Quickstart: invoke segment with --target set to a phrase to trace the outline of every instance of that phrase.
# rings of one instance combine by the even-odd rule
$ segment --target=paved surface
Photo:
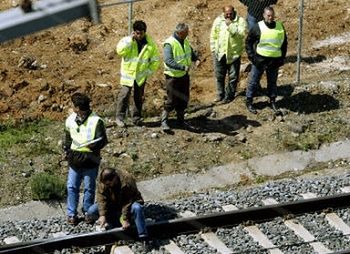
[[[249,159],[245,162],[234,164],[234,163],[212,168],[205,173],[193,175],[191,174],[179,174],[161,177],[150,180],[139,182],[138,186],[146,201],[149,200],[158,201],[164,199],[168,199],[182,193],[195,192],[212,188],[229,186],[240,182],[241,177],[253,179],[258,176],[277,176],[283,173],[293,171],[301,171],[308,167],[320,162],[328,162],[337,160],[350,158],[350,140],[345,140],[321,147],[319,150],[312,150],[307,152],[297,151],[282,153]],[[55,216],[65,216],[65,203],[33,201],[25,204],[0,210],[0,222],[12,220],[38,218],[45,218]],[[335,173],[342,173],[348,169],[338,168],[336,169],[326,169],[326,174]]]

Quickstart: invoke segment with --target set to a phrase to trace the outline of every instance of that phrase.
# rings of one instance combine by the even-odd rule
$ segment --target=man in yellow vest
[[[217,96],[215,102],[229,103],[234,99],[239,76],[241,61],[241,57],[244,47],[244,40],[247,26],[245,20],[238,16],[232,5],[228,5],[223,8],[223,13],[215,19],[211,29],[210,40],[210,47],[213,57],[216,80]],[[225,90],[225,78],[228,73],[228,83]]]
[[[94,203],[95,199],[96,180],[101,159],[100,150],[108,143],[103,120],[95,113],[90,110],[90,98],[84,94],[78,93],[74,93],[71,98],[74,107],[74,111],[67,119],[65,123],[65,139],[63,145],[69,167],[67,185],[67,214],[68,218],[67,223],[75,225],[78,223],[78,210],[80,187],[82,180],[84,183],[84,193],[82,210],[86,221],[90,222],[90,218],[89,210]]]
[[[142,125],[142,120],[141,116],[144,97],[144,92],[146,80],[157,70],[160,64],[159,56],[159,52],[156,44],[150,36],[146,32],[147,27],[145,21],[139,20],[134,22],[132,34],[123,38],[117,43],[116,53],[122,57],[120,79],[121,89],[119,92],[117,100],[116,123],[119,127],[125,127],[125,123],[124,121],[128,107],[130,95],[133,88],[134,88],[133,97],[134,101],[134,105],[131,112],[132,120],[135,125]]]
[[[188,25],[184,23],[180,23],[176,26],[174,34],[164,41],[164,66],[165,82],[167,94],[167,99],[164,104],[164,109],[161,118],[161,125],[164,132],[171,132],[168,122],[169,113],[175,109],[177,116],[177,121],[180,127],[190,127],[184,120],[185,109],[187,108],[190,94],[190,81],[189,72],[192,62],[195,62],[196,68],[201,64],[197,54],[193,50],[187,38],[189,31]]]
[[[278,111],[276,104],[278,70],[284,63],[287,51],[287,36],[283,25],[280,21],[275,21],[275,13],[273,7],[265,7],[263,14],[264,20],[260,21],[257,25],[250,30],[246,40],[246,49],[249,60],[252,62],[252,67],[248,83],[246,94],[246,105],[248,110],[253,114],[257,114],[257,111],[253,105],[253,98],[260,80],[263,73],[266,71],[268,96],[270,100],[269,102],[272,109],[276,114]]]

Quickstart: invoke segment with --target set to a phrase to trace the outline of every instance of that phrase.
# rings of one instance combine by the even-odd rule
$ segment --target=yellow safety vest
[[[127,86],[132,87],[135,81],[140,86],[142,86],[148,77],[152,75],[158,68],[160,64],[159,53],[157,46],[150,36],[146,35],[147,44],[145,44],[140,53],[138,53],[138,49],[137,42],[133,40],[131,36],[128,36],[121,39],[117,45],[116,51],[118,55],[122,56],[120,84]]]
[[[188,40],[186,38],[184,41],[184,47],[182,47],[181,43],[175,38],[172,36],[165,40],[164,45],[166,44],[170,44],[172,48],[173,57],[175,62],[182,65],[190,67],[192,63],[191,59],[192,51]],[[186,71],[182,70],[178,70],[171,68],[164,63],[164,69],[165,67],[164,74],[165,74],[172,77],[182,77],[186,75]]]
[[[246,21],[242,18],[237,15],[229,26],[226,25],[224,15],[222,14],[215,19],[212,26],[210,36],[210,46],[211,52],[215,53],[217,59],[220,60],[225,54],[227,64],[230,64],[240,57],[243,51],[244,47],[244,42],[246,30]]]
[[[285,36],[285,32],[283,26],[281,22],[276,21],[276,27],[273,29],[268,28],[264,22],[265,21],[259,21],[258,24],[261,32],[260,39],[259,43],[258,43],[256,51],[259,55],[267,57],[277,58],[282,56],[281,46],[282,46]]]
[[[72,113],[67,119],[65,124],[66,128],[70,133],[72,139],[72,143],[70,149],[75,151],[86,152],[93,152],[86,146],[79,148],[79,145],[83,144],[90,141],[94,140],[95,136],[95,134],[98,122],[101,118],[94,113],[91,113],[84,123],[80,126],[76,123],[75,118],[76,120],[77,115],[76,113]]]

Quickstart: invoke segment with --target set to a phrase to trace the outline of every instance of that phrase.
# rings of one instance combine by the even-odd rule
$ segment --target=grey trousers
[[[131,116],[133,121],[135,121],[140,120],[142,112],[142,107],[144,99],[144,95],[145,83],[140,86],[135,82],[134,81],[133,87],[123,86],[121,88],[118,95],[116,105],[117,106],[116,113],[116,117],[122,120],[126,117],[126,113],[129,105],[129,100],[131,93],[132,89],[133,91],[133,97],[134,103],[131,112]]]

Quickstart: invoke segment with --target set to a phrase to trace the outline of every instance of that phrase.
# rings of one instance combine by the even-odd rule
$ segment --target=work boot
[[[74,226],[78,224],[79,220],[77,216],[68,216],[67,219],[67,223],[71,225],[75,225]]]
[[[162,113],[161,120],[161,125],[162,129],[164,132],[168,132],[172,130],[171,129],[168,124],[169,111],[168,113],[165,109]]]
[[[274,112],[278,112],[278,110],[275,100],[275,98],[271,98],[270,100],[270,104],[271,108]]]
[[[249,112],[254,113],[252,114],[257,114],[257,111],[254,107],[252,103],[252,98],[247,98],[246,102],[246,106]]]

